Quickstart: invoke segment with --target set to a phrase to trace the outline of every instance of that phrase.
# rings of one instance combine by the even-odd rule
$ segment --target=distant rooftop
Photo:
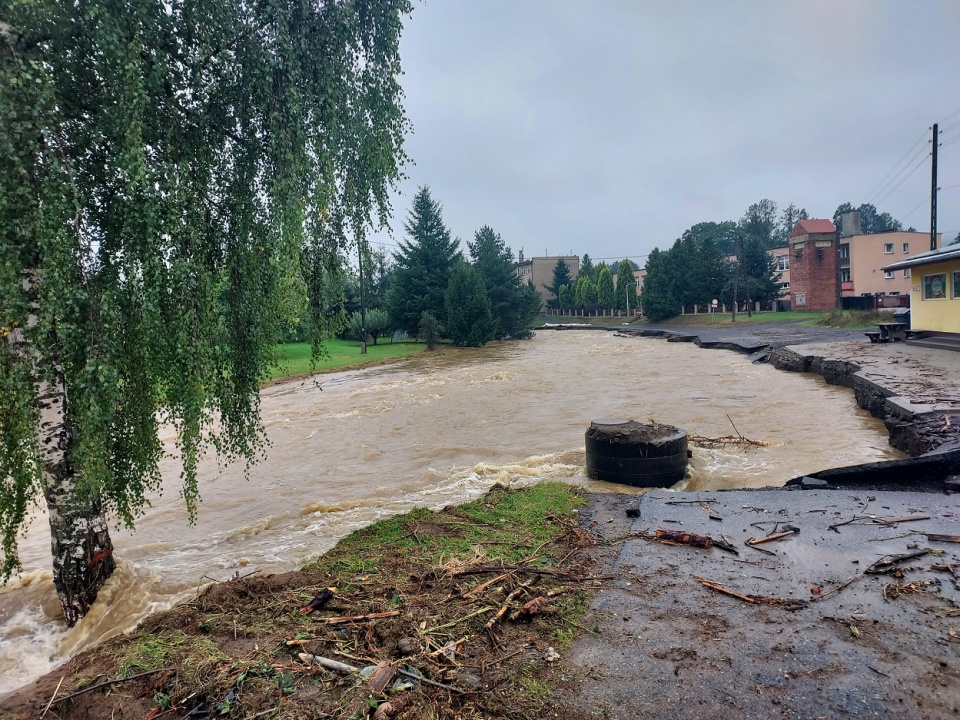
[[[837,229],[835,225],[830,220],[824,219],[805,219],[797,221],[790,235],[791,238],[803,235],[829,233],[835,233]]]

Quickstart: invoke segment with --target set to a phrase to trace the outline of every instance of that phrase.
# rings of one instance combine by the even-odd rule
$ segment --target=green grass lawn
[[[375,346],[368,343],[366,354],[360,354],[360,343],[357,341],[336,339],[325,342],[328,355],[320,360],[313,369],[310,365],[310,345],[306,343],[283,344],[277,346],[278,354],[282,361],[282,366],[274,369],[270,376],[271,380],[292,376],[343,369],[411,355],[424,349],[426,344],[409,340],[396,341],[391,344],[388,339]]]

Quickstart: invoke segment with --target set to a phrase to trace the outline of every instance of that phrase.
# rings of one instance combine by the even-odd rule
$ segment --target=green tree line
[[[797,221],[810,218],[806,210],[791,203],[781,210],[773,200],[763,199],[749,206],[739,221],[703,222],[693,225],[667,250],[654,249],[646,259],[646,273],[640,299],[644,314],[652,320],[659,321],[679,314],[684,306],[709,303],[713,298],[731,306],[734,301],[772,303],[781,296],[781,276],[768,249],[786,246]],[[855,208],[849,203],[842,203],[835,212],[833,219],[839,230],[842,213],[858,209],[861,214],[861,233],[870,234],[902,229],[901,224],[887,213],[879,213],[873,205],[865,204]]]
[[[475,232],[473,241],[467,243],[471,260],[466,259],[443,220],[441,205],[431,195],[429,188],[425,186],[418,190],[404,226],[405,238],[399,242],[393,265],[386,274],[387,289],[383,297],[383,306],[394,329],[412,336],[432,336],[436,335],[448,338],[456,346],[481,346],[494,339],[532,337],[531,325],[540,309],[541,295],[530,283],[524,284],[516,273],[512,251],[492,228],[485,225]]]
[[[575,279],[571,279],[569,267],[563,259],[559,259],[554,270],[553,283],[547,288],[557,295],[551,302],[552,307],[565,311],[575,310],[590,313],[619,310],[631,310],[637,307],[636,279],[633,272],[638,268],[633,262],[626,258],[618,262],[615,276],[608,263],[602,261],[595,266],[589,255],[585,254],[580,266],[580,271]]]

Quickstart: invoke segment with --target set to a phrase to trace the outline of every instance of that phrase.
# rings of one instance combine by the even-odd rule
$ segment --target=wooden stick
[[[373,619],[397,616],[401,614],[400,610],[389,611],[377,613],[372,613],[364,615],[348,616],[328,618],[323,621],[327,624],[339,624],[364,621]]]
[[[164,667],[139,673],[128,677],[107,681],[88,687],[59,699],[55,701],[57,704],[94,690],[111,685],[122,683],[142,677],[165,671],[172,671],[176,669],[172,667]]]
[[[397,670],[397,674],[437,687],[459,694],[463,694],[464,691],[456,687],[431,680],[418,674],[407,671],[401,668]]]
[[[752,595],[752,596],[743,595],[729,590],[717,582],[708,580],[698,577],[693,578],[706,587],[713,590],[730,596],[752,604],[764,604],[776,606],[782,606],[788,609],[798,609],[807,605],[807,601],[781,598],[777,597]]]
[[[874,522],[879,522],[887,524],[893,524],[918,520],[926,520],[932,517],[929,515],[910,515],[906,516],[889,518],[882,518],[878,517],[874,518]]]
[[[492,667],[523,652],[524,647],[517,650],[490,663],[485,666],[487,667]]]
[[[482,574],[490,572],[500,572],[507,570],[517,573],[552,576],[564,579],[573,582],[582,582],[598,580],[605,580],[614,579],[617,575],[576,576],[563,572],[527,568],[514,565],[499,565],[495,566],[481,566],[464,570],[454,573],[453,576],[458,576],[478,574]]]
[[[495,607],[484,607],[477,611],[468,615],[453,621],[422,631],[427,634],[456,625],[469,619],[490,611],[495,609]]]
[[[51,698],[47,705],[39,717],[42,720],[53,703],[53,702],[57,695],[65,677],[66,676],[61,676],[60,681],[59,681],[54,693]]]
[[[706,587],[716,591],[742,600],[752,604],[758,604],[760,603],[756,600],[747,596],[736,593],[727,589],[718,583],[701,578],[695,577],[694,579],[696,580]]]
[[[661,539],[702,548],[710,548],[714,541],[708,536],[682,531],[675,531],[671,530],[657,529],[655,532],[656,537]]]
[[[347,674],[359,672],[359,668],[342,662],[320,656],[307,653],[299,653],[298,656],[301,661],[311,665],[318,665],[327,669]]]
[[[497,612],[485,625],[486,630],[490,630],[503,615],[507,612],[510,602],[523,591],[525,585],[521,584],[508,595],[502,607]]]
[[[726,417],[737,434],[738,437],[742,440],[744,436],[742,435],[736,427],[729,415],[729,414],[725,412]]]
[[[933,534],[926,534],[927,539],[931,541],[942,542],[956,543],[960,543],[960,536],[949,535]]]
[[[930,553],[931,548],[926,548],[921,550],[900,554],[886,555],[870,565],[864,572],[867,574],[882,574],[892,569],[896,564],[920,557]]]
[[[477,593],[481,592],[491,585],[496,583],[509,577],[510,573],[503,573],[503,574],[476,586],[464,594],[463,597],[465,598]]]
[[[745,544],[753,546],[772,541],[778,540],[790,535],[794,534],[793,531],[786,531],[784,532],[778,533],[766,536],[758,539],[750,538],[745,541]]]
[[[836,587],[813,598],[814,601],[821,600],[826,597],[841,590],[854,582],[863,576],[861,573],[856,575],[852,576]]]

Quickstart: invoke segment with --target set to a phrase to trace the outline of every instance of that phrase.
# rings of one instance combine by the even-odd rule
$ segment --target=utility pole
[[[931,211],[930,250],[937,250],[937,168],[939,137],[938,124],[934,122],[932,130],[932,173],[931,196]]]
[[[360,339],[361,345],[360,354],[366,354],[367,350],[365,324],[364,282],[363,273],[363,256],[362,239],[357,237],[358,250],[359,272],[360,305],[361,307],[361,335]]]
[[[749,318],[752,318],[752,299],[750,296],[750,287],[749,283],[745,283],[745,288],[747,296],[747,314]],[[739,272],[742,273],[743,267],[741,258],[744,254],[744,246],[743,244],[744,240],[743,236],[738,234],[740,255],[738,258]]]
[[[740,263],[742,251],[742,239],[739,233],[735,231],[731,231],[737,236],[739,245],[740,253],[738,253],[736,261],[737,265],[736,269],[733,275],[733,297],[731,319],[731,323],[735,323],[736,319],[738,298],[738,280],[741,269]]]

